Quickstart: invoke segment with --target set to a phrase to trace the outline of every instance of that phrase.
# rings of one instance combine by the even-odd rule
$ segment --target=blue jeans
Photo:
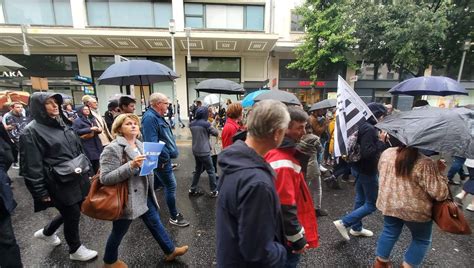
[[[159,214],[151,196],[149,196],[147,201],[148,211],[140,217],[143,221],[159,245],[166,255],[171,254],[176,249],[160,220]],[[108,238],[103,259],[104,263],[111,264],[117,261],[118,257],[118,248],[124,236],[127,232],[132,221],[133,220],[121,219],[113,221],[113,226],[112,231]]]
[[[287,249],[287,258],[286,262],[284,266],[286,268],[296,268],[300,260],[301,256],[301,254],[295,254],[291,252],[293,250],[291,249]]]
[[[460,177],[465,175],[464,173],[463,166],[466,160],[466,158],[458,157],[459,156],[454,156],[453,162],[452,165],[447,174],[448,179],[451,180],[452,180],[456,173],[458,173]]]
[[[155,169],[155,180],[155,185],[163,185],[165,190],[165,197],[169,212],[172,219],[176,219],[176,216],[178,213],[176,205],[176,179],[171,166],[171,161],[167,162],[163,168]],[[158,178],[159,184],[156,180]]]
[[[198,156],[194,155],[196,165],[193,174],[193,178],[191,188],[192,192],[196,190],[199,182],[200,176],[203,172],[205,169],[207,173],[209,178],[209,184],[210,190],[211,192],[216,191],[217,186],[216,182],[216,178],[215,169],[210,155],[202,156]]]
[[[378,179],[377,175],[370,176],[360,173],[359,173],[357,169],[352,168],[351,170],[352,174],[356,179],[355,187],[356,191],[354,210],[350,213],[342,218],[342,221],[345,227],[351,227],[355,231],[362,231],[362,224],[361,220],[372,213],[376,210],[376,202],[378,194]]]
[[[402,231],[404,225],[406,225],[410,231],[412,236],[412,240],[404,256],[404,261],[410,265],[415,267],[421,264],[431,244],[432,238],[432,227],[433,223],[432,221],[426,222],[412,222],[389,216],[384,216],[384,227],[377,244],[376,255],[384,259],[389,259],[390,254]]]

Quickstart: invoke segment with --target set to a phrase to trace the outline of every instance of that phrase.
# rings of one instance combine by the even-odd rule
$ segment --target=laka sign
[[[0,77],[6,77],[10,78],[17,77],[24,77],[24,76],[21,71],[17,70],[19,71],[8,71],[0,72]]]

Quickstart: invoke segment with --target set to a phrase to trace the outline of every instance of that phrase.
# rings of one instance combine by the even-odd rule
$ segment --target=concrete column
[[[3,6],[3,2],[0,2],[0,23],[5,23],[4,13],[3,11],[4,7]]]
[[[87,21],[87,17],[85,0],[71,0],[70,2],[72,14],[73,27],[76,28],[84,28],[88,25]]]
[[[81,76],[90,77],[92,78],[91,68],[89,58],[89,54],[77,54],[78,62],[79,72]]]
[[[172,9],[173,17],[175,21],[175,25],[176,29],[177,32],[182,31],[184,31],[184,1],[182,0],[172,0]]]
[[[344,78],[353,89],[356,89],[354,88],[355,86],[355,82],[351,82],[350,79],[351,77],[356,75],[356,70],[349,68],[347,68],[346,73],[346,77]]]
[[[188,102],[187,97],[188,99],[187,89],[186,66],[185,62],[186,60],[185,55],[177,54],[176,57],[176,73],[180,75],[180,78],[176,79],[176,97],[180,104],[181,109],[181,113],[180,115],[182,119],[188,119],[188,115],[187,111],[188,107]]]

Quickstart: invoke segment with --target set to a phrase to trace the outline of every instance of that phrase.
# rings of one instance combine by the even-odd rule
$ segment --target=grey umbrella
[[[121,86],[126,85],[150,85],[157,82],[167,81],[171,81],[179,77],[178,75],[165,65],[155,62],[147,60],[131,60],[113,64],[104,71],[104,72],[98,79],[98,83],[104,85],[117,85]]]
[[[440,76],[422,76],[424,77],[419,77],[408,79],[396,85],[388,91],[392,94],[399,94],[415,96],[424,95],[436,95],[440,96],[455,95],[468,95],[468,93],[464,87],[459,83],[451,78]]]
[[[263,100],[268,99],[278,100],[288,105],[301,105],[301,103],[297,97],[293,94],[285,91],[279,90],[268,90],[270,91],[261,94],[256,97],[255,97],[254,101],[259,101]]]
[[[313,111],[321,109],[324,109],[334,107],[336,106],[336,99],[325,99],[325,100],[318,102],[312,105],[310,109],[309,110],[310,112]]]
[[[211,93],[224,94],[242,94],[246,92],[242,86],[242,85],[232,81],[224,79],[208,79],[201,82],[196,86],[195,90],[198,91]]]
[[[2,72],[7,71],[11,71],[19,69],[24,69],[25,67],[17,63],[2,55],[0,55],[0,71]]]
[[[444,109],[440,108],[429,107],[420,109],[397,113],[387,117],[381,122],[376,125],[376,127],[385,131],[406,145],[426,150],[446,153],[461,157],[474,158],[474,111],[469,109],[463,108]]]

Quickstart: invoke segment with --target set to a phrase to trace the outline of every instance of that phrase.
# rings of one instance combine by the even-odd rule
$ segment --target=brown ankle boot
[[[108,264],[104,263],[103,268],[128,268],[127,264],[126,264],[122,261],[121,260],[117,260],[117,261],[111,264]]]
[[[393,267],[391,262],[390,261],[386,262],[381,261],[379,258],[376,258],[376,260],[373,267],[376,268],[391,268]]]
[[[176,247],[173,253],[170,254],[165,257],[165,261],[170,262],[170,261],[174,261],[176,257],[184,255],[188,250],[188,246],[186,245],[181,247]]]

